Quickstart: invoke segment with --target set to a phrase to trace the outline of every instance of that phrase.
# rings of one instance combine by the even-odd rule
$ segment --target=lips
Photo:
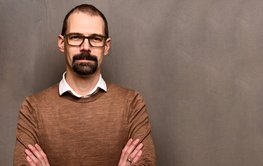
[[[98,61],[96,56],[92,55],[91,55],[88,53],[80,53],[82,54],[78,54],[73,57],[73,63],[78,60],[88,60],[97,62]]]

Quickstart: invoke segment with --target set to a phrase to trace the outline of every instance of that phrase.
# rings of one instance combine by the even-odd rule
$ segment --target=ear
[[[64,45],[64,37],[62,35],[58,35],[58,43],[57,43],[58,45],[58,49],[62,52],[66,51],[65,50]]]
[[[104,56],[108,55],[110,49],[111,39],[110,37],[106,39],[105,43],[104,52]]]

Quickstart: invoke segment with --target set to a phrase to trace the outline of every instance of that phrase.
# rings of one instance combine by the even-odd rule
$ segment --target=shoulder
[[[131,95],[139,92],[136,92],[138,91],[132,89],[126,88],[116,84],[112,83],[107,83],[108,92],[111,93],[117,94],[120,95]]]
[[[116,84],[112,83],[107,83],[108,91],[107,93],[110,95],[115,96],[119,98],[124,98],[128,100],[132,100],[136,99],[143,100],[142,96],[140,94],[137,90],[126,88]]]
[[[38,101],[53,100],[53,99],[58,97],[59,95],[58,88],[58,84],[55,84],[45,89],[35,93],[27,97],[26,98],[25,100],[27,101],[34,102]]]
[[[22,103],[20,109],[20,111],[24,112],[24,113],[28,111],[32,113],[33,110],[37,110],[38,106],[42,104],[45,105],[52,102],[53,100],[54,102],[57,95],[58,97],[58,84],[56,84],[48,88],[38,92],[26,97]]]

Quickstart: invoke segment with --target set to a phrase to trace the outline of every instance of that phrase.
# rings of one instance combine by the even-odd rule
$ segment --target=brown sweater
[[[125,89],[113,84],[107,84],[108,92],[100,91],[91,97],[87,98],[77,98],[68,93],[63,94],[63,96],[59,96],[58,91],[58,83],[50,88],[26,98],[22,105],[19,113],[14,158],[14,166],[18,166],[27,165],[24,152],[25,148],[28,144],[33,144],[38,143],[47,155],[51,166],[117,166],[120,156],[122,150],[129,138],[137,138],[141,139],[144,145],[143,154],[139,161],[136,165],[144,165],[155,166],[155,153],[151,135],[151,128],[145,104],[142,98],[136,91]]]

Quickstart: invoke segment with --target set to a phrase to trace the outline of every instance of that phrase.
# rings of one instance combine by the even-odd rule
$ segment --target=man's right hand
[[[44,152],[38,144],[34,145],[36,146],[30,145],[28,145],[28,148],[30,149],[26,149],[25,152],[27,156],[26,155],[26,159],[30,165],[31,166],[50,166],[50,165],[47,158],[46,154]]]

